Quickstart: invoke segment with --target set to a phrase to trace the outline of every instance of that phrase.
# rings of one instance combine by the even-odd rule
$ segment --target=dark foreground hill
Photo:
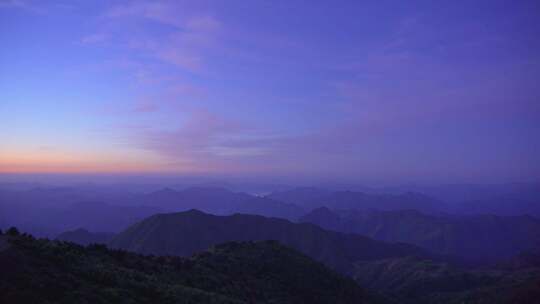
[[[537,254],[524,254],[497,267],[472,269],[410,256],[376,260],[365,260],[354,263],[351,274],[357,283],[327,268],[323,265],[296,251],[283,246],[275,241],[245,242],[231,242],[215,246],[208,250],[188,258],[169,256],[146,256],[121,250],[110,249],[102,245],[92,245],[85,247],[68,242],[35,239],[27,235],[15,235],[0,235],[0,303],[364,303],[437,304],[465,303],[470,304],[536,304],[540,303],[540,261]]]
[[[406,304],[464,304],[540,304],[540,269],[537,264],[522,264],[517,268],[500,267],[469,269],[457,267],[446,263],[442,263],[410,257],[361,262],[355,264],[355,280],[364,287],[376,290],[399,303]]]
[[[111,250],[102,245],[80,246],[72,243],[33,238],[29,236],[0,236],[0,303],[292,303],[378,303],[352,280],[330,270],[300,253],[272,241],[223,244],[189,258],[144,256],[120,250]]]
[[[276,240],[309,256],[342,273],[350,273],[356,261],[408,256],[418,256],[427,257],[431,255],[417,246],[400,243],[392,244],[374,240],[360,235],[335,232],[325,230],[315,225],[306,223],[298,224],[282,219],[243,214],[237,214],[230,216],[217,216],[208,214],[195,210],[185,212],[162,214],[152,216],[130,227],[116,236],[111,242],[109,246],[146,254],[188,256],[217,244],[230,241],[247,241]]]

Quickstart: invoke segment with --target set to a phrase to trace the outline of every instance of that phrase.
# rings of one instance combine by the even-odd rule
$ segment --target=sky
[[[540,181],[540,2],[536,1],[225,1],[62,1],[0,0],[0,173],[114,173],[253,176],[391,181],[497,182]]]

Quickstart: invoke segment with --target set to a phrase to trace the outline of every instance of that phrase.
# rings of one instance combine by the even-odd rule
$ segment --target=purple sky
[[[221,174],[247,176],[323,177],[356,180],[473,182],[531,181],[540,179],[540,1],[136,1],[46,1],[0,0],[0,172],[142,172],[184,174]]]

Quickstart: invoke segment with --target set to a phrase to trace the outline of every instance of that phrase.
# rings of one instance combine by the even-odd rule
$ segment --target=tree
[[[18,236],[20,234],[17,228],[15,227],[11,227],[7,230],[6,234],[12,236]]]

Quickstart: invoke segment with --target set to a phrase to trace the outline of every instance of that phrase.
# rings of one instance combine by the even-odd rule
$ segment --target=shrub
[[[20,234],[17,228],[15,227],[11,227],[7,230],[6,234],[12,236],[18,236]]]

